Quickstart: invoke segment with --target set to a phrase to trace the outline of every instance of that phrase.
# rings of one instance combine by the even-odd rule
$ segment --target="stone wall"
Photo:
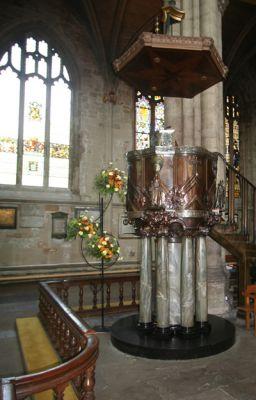
[[[47,40],[51,41],[58,52],[64,59],[70,73],[73,85],[72,152],[71,168],[72,176],[70,190],[52,189],[46,190],[33,188],[1,187],[0,206],[16,206],[18,211],[17,230],[0,230],[0,249],[1,253],[0,266],[5,275],[8,271],[28,270],[42,270],[46,267],[53,272],[70,265],[74,271],[84,265],[80,250],[79,240],[68,242],[63,239],[52,239],[52,213],[60,211],[67,213],[69,217],[73,217],[75,207],[97,207],[98,195],[93,186],[95,175],[111,161],[122,170],[126,168],[125,153],[132,148],[134,115],[133,106],[133,91],[120,81],[116,83],[114,102],[109,95],[110,85],[95,57],[94,46],[90,41],[84,26],[80,23],[79,18],[71,14],[66,3],[60,0],[48,0],[41,2],[34,0],[20,1],[10,0],[3,5],[0,17],[0,49],[1,55],[8,48],[11,41],[19,38],[19,33],[29,29],[31,33],[38,32]],[[123,261],[118,264],[120,268],[136,266],[139,258],[137,239],[126,239],[120,237]],[[118,236],[119,216],[125,212],[117,197],[106,214],[104,228]]]

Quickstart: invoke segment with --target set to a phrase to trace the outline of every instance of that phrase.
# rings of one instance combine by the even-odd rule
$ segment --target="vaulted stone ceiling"
[[[103,62],[107,68],[111,67],[113,60],[121,55],[137,37],[143,31],[152,31],[156,15],[160,14],[162,4],[162,0],[100,0],[78,0],[74,1],[66,0],[67,5],[72,11],[85,25],[86,30],[89,35],[95,52],[100,62]]]

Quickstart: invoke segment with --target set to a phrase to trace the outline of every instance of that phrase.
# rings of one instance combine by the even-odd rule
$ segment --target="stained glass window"
[[[239,108],[237,100],[234,96],[226,96],[225,103],[225,153],[226,161],[236,168],[239,173],[240,167],[240,150],[239,127]],[[235,184],[234,190],[235,189],[234,193],[235,197],[239,197],[240,193],[240,183],[238,178],[236,176],[234,186]]]
[[[164,102],[163,97],[158,96],[144,95],[141,92],[137,92],[136,97],[136,118],[135,122],[136,128],[136,150],[147,148],[150,146],[150,135],[157,131],[164,129]]]
[[[45,41],[35,37],[25,36],[12,45],[9,50],[4,53],[0,59],[0,108],[1,112],[0,125],[0,184],[53,187],[67,188],[69,184],[69,156],[70,134],[71,85],[68,71],[59,55],[53,47]]]

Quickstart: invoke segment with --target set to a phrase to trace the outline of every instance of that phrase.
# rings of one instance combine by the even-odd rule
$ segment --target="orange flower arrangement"
[[[67,229],[67,239],[77,238],[75,237],[79,236],[82,238],[88,238],[90,239],[94,236],[98,234],[98,224],[94,222],[92,218],[86,215],[82,215],[81,217],[77,218],[73,218],[69,223]]]
[[[120,248],[118,241],[114,236],[105,232],[103,234],[99,228],[99,224],[94,221],[92,217],[85,214],[78,218],[74,218],[70,220],[67,226],[67,239],[74,239],[79,236],[82,239],[86,239],[84,247],[92,257],[104,259],[106,261],[114,261],[119,258]],[[117,193],[122,200],[125,198],[127,185],[127,178],[125,172],[113,167],[112,163],[109,163],[109,167],[96,176],[95,181],[96,187],[100,193],[104,195]]]
[[[98,223],[94,222],[93,218],[86,215],[81,216],[81,217],[70,220],[67,227],[67,239],[69,240],[78,237],[82,239],[86,239],[85,245],[89,253],[96,258],[102,258],[107,261],[111,261],[116,256],[118,259],[120,250],[119,244],[116,238],[106,232],[102,235],[100,234],[99,227]]]
[[[103,258],[106,260],[111,260],[114,256],[119,256],[120,248],[117,239],[111,235],[110,236],[107,232],[101,236],[96,236],[89,242],[88,247],[91,255],[95,256],[97,258]]]
[[[125,172],[113,167],[112,163],[109,163],[109,167],[107,169],[103,170],[102,170],[100,174],[96,176],[95,181],[96,187],[99,191],[101,193],[104,195],[117,193],[123,202],[126,194],[127,184],[127,178],[125,174]]]

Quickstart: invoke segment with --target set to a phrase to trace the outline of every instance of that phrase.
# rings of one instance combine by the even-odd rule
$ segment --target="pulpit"
[[[209,228],[220,220],[221,210],[216,208],[217,198],[216,178],[217,170],[217,154],[200,147],[179,147],[173,145],[172,132],[165,130],[159,134],[159,143],[145,150],[129,152],[127,156],[128,164],[128,180],[127,213],[129,218],[142,242],[142,260],[141,264],[139,329],[157,329],[159,333],[166,334],[174,333],[178,330],[182,333],[188,335],[195,334],[199,330],[209,330],[207,303],[206,238]],[[152,273],[151,248],[152,238],[156,238],[156,298],[152,299]],[[151,308],[155,301],[155,317]]]
[[[128,168],[127,217],[133,225],[141,243],[140,290],[140,299],[139,314],[121,319],[114,324],[111,331],[111,342],[119,349],[128,353],[151,358],[172,359],[193,358],[215,354],[227,349],[235,342],[235,327],[223,318],[208,315],[207,292],[207,265],[206,236],[213,225],[220,222],[222,209],[225,203],[225,184],[217,170],[218,155],[201,147],[178,146],[174,138],[174,129],[168,128],[160,132],[151,132],[151,146],[147,149],[131,151],[127,154]],[[184,13],[173,6],[173,2],[164,0],[163,11],[163,34],[159,33],[158,23],[155,33],[143,32],[138,38],[113,64],[115,70],[119,77],[145,94],[173,97],[191,98],[225,78],[227,71],[210,37],[179,37],[171,35],[167,21],[180,22],[184,17]],[[152,242],[155,243],[155,258],[153,263],[152,256]]]

